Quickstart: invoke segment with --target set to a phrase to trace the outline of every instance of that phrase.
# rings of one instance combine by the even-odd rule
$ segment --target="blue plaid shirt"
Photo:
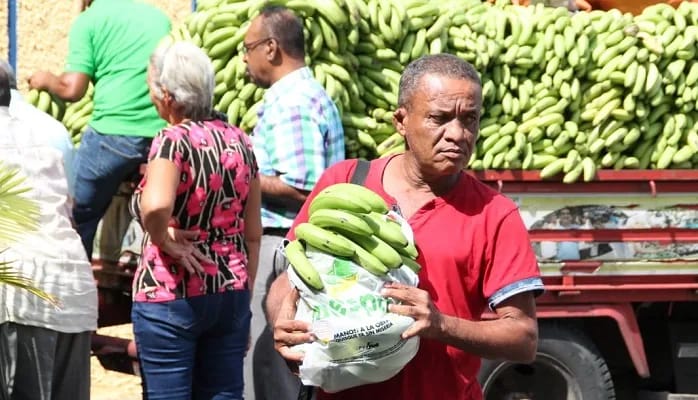
[[[253,132],[253,145],[259,168],[259,173],[270,176],[278,176],[284,183],[302,190],[312,190],[324,170],[331,165],[345,158],[344,134],[340,116],[337,107],[321,85],[314,79],[309,68],[303,67],[287,75],[272,85],[265,94],[264,101],[258,113],[258,121]],[[289,228],[297,213],[262,202],[262,226],[272,228]]]

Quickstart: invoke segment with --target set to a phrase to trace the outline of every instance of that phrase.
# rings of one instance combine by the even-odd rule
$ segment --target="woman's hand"
[[[184,230],[168,227],[166,235],[163,242],[157,245],[161,250],[175,260],[177,264],[185,268],[190,274],[197,273],[204,273],[201,263],[213,264],[214,261],[199,251],[195,244],[199,240],[200,230]]]

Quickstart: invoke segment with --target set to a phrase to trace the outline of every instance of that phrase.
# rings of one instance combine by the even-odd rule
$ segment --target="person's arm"
[[[200,231],[196,230],[181,230],[169,226],[173,211],[177,188],[180,176],[180,168],[171,160],[164,158],[155,158],[149,161],[147,171],[147,182],[143,189],[141,197],[141,215],[143,227],[150,237],[150,242],[175,260],[177,264],[185,268],[191,274],[204,272],[203,263],[215,263],[212,259],[206,256],[195,246],[195,242],[199,240]]]
[[[309,191],[301,190],[285,183],[281,180],[279,176],[260,175],[261,189],[263,198],[266,203],[279,206],[293,210],[299,210],[308,195]]]
[[[535,255],[531,246],[526,228],[515,205],[502,203],[500,207],[509,207],[509,211],[504,211],[497,223],[490,223],[482,239],[488,242],[480,275],[482,293],[473,293],[469,296],[483,296],[499,318],[489,321],[475,321],[442,314],[433,303],[428,292],[421,289],[398,284],[386,285],[384,296],[391,297],[401,301],[404,305],[390,305],[390,311],[413,317],[416,322],[403,333],[406,338],[417,335],[433,338],[478,356],[495,359],[500,358],[518,362],[531,362],[535,356],[537,344],[537,325],[535,311],[534,293],[540,292],[543,287]]]
[[[285,360],[288,361],[289,366],[293,371],[297,370],[297,364],[303,360],[303,354],[292,350],[292,347],[299,344],[312,342],[315,338],[310,332],[310,323],[303,321],[295,320],[296,306],[299,296],[298,291],[291,287],[286,271],[273,282],[267,295],[267,317],[273,330],[274,347]]]
[[[180,171],[173,161],[163,158],[156,158],[148,162],[147,171],[147,184],[144,186],[141,197],[141,215],[144,229],[150,236],[150,241],[157,246],[161,246],[165,241],[168,235],[167,232],[169,221],[173,211],[176,194],[176,190],[179,183],[180,175]]]
[[[391,282],[384,290],[384,295],[400,301],[402,305],[389,305],[389,312],[412,317],[416,321],[402,334],[405,339],[418,335],[440,341],[469,353],[491,359],[506,359],[518,362],[530,362],[535,358],[538,334],[533,293],[531,291],[517,294],[503,301],[495,309],[498,319],[486,321],[473,321],[443,314],[434,306],[428,292],[417,288]]]
[[[258,177],[251,180],[249,193],[244,212],[245,229],[244,233],[245,243],[247,249],[248,263],[247,261],[248,284],[250,291],[254,287],[258,266],[261,239],[263,230],[261,220],[261,198],[260,181]]]
[[[29,87],[40,90],[46,90],[60,98],[66,101],[74,102],[80,100],[85,94],[89,86],[90,78],[87,74],[80,72],[64,72],[59,76],[47,71],[38,71],[29,78]]]
[[[284,298],[289,295],[293,288],[290,283],[287,273],[285,271],[273,281],[267,294],[266,303],[267,316],[269,324],[273,326],[279,316],[280,310],[281,310]]]

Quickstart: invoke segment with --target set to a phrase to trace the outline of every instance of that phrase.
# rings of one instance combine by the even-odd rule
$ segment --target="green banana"
[[[50,93],[46,91],[40,91],[38,96],[37,105],[36,105],[38,109],[47,113],[50,113],[50,108],[52,100]]]
[[[318,272],[306,256],[303,244],[298,240],[292,240],[284,247],[284,253],[291,266],[302,281],[311,288],[317,290],[322,290],[324,285]]]
[[[394,248],[383,241],[379,238],[373,235],[368,236],[351,234],[351,232],[342,232],[346,237],[358,246],[359,246],[378,259],[387,267],[390,269],[398,268],[402,264],[400,255]]]
[[[373,232],[370,232],[395,248],[408,246],[408,240],[403,233],[401,225],[396,221],[393,220],[390,215],[374,212],[370,212],[372,213],[361,215],[370,227]]]
[[[327,194],[334,193],[343,196],[350,197],[354,197],[369,205],[371,211],[383,214],[389,211],[388,206],[381,196],[369,189],[363,186],[351,183],[337,183],[327,187],[321,191],[321,194]]]
[[[414,272],[418,274],[420,271],[422,267],[417,261],[407,257],[401,255],[402,263],[405,266],[409,268]]]
[[[345,237],[337,233],[314,225],[310,223],[301,223],[294,228],[295,236],[309,245],[321,251],[334,255],[342,257],[351,257],[355,254],[354,245]]]
[[[361,217],[365,214],[354,214],[348,211],[332,209],[318,209],[309,217],[309,222],[314,225],[331,230],[338,229],[344,232],[350,232],[357,235],[364,236],[369,236],[373,234],[373,228]]]
[[[372,274],[379,276],[384,276],[389,272],[389,268],[384,264],[376,257],[359,245],[354,243],[355,254],[352,258],[352,260]]]
[[[343,192],[333,191],[329,192],[325,189],[317,194],[315,198],[311,201],[309,208],[309,215],[320,209],[336,209],[350,211],[356,213],[369,213],[372,209],[371,205],[362,199],[353,195]]]

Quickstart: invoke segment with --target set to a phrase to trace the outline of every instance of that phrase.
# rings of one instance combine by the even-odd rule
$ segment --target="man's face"
[[[248,77],[257,85],[263,88],[267,88],[271,86],[268,72],[269,64],[269,54],[268,43],[271,39],[265,29],[263,29],[263,19],[261,16],[254,19],[250,25],[243,41],[244,52],[243,59],[247,65],[246,72]]]
[[[413,95],[406,109],[402,108],[397,111],[403,118],[396,125],[405,138],[413,155],[425,174],[436,176],[454,175],[466,166],[474,149],[479,130],[479,124],[481,105],[481,88],[477,83],[466,80],[446,77],[441,75],[427,74],[421,78],[417,91]]]
[[[572,218],[571,213],[569,209],[561,209],[559,217],[559,221],[561,225],[567,225],[571,224],[572,220]]]

